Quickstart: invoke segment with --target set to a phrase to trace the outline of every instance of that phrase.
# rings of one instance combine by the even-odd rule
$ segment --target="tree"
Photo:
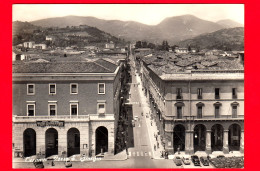
[[[190,44],[188,47],[188,50],[190,53],[191,49]]]
[[[142,42],[141,41],[137,41],[135,45],[136,48],[142,48]]]

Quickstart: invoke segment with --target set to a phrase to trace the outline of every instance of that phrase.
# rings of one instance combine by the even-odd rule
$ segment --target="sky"
[[[155,25],[159,23],[164,19],[168,17],[183,15],[188,14],[194,15],[202,19],[212,21],[216,21],[224,19],[230,19],[240,23],[244,24],[244,4],[14,4],[13,7],[13,21],[28,21],[28,22],[46,18],[59,17],[71,15],[78,16],[91,16],[102,19],[111,20],[136,21],[145,24],[151,25]]]

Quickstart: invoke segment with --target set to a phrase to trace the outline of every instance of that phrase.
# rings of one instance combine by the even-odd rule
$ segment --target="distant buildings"
[[[189,53],[188,48],[182,48],[176,47],[175,50],[176,53],[188,53],[188,51]]]
[[[43,44],[35,44],[35,42],[31,41],[33,42],[25,42],[23,43],[23,47],[27,48],[42,49],[46,49],[47,47],[47,45],[42,43]]]
[[[105,49],[114,49],[115,47],[115,45],[113,41],[109,41],[111,42],[105,44]]]

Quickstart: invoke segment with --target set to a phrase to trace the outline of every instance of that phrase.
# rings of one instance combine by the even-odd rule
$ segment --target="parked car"
[[[33,162],[33,163],[36,169],[37,168],[44,168],[43,162],[38,159],[35,159]]]
[[[175,162],[176,166],[181,166],[182,165],[182,161],[180,157],[178,156],[177,155],[174,159],[174,164]]]
[[[223,155],[218,155],[217,158],[225,158],[225,156]]]
[[[188,156],[184,156],[182,159],[183,163],[186,165],[190,165],[190,160]]]
[[[193,161],[194,166],[200,166],[200,162],[198,156],[196,155],[192,155],[191,157],[192,163]]]
[[[209,162],[207,158],[208,157],[200,157],[200,159],[201,163],[205,166],[209,166]]]
[[[65,166],[66,168],[71,167],[72,167],[72,164],[70,160],[66,160],[65,162]]]

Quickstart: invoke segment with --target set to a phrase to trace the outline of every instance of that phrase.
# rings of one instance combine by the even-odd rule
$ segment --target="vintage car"
[[[190,165],[190,160],[188,156],[184,156],[182,159],[183,163],[186,165]]]
[[[194,166],[200,166],[200,161],[197,155],[192,155],[191,157],[192,163],[193,161]]]
[[[33,162],[33,163],[36,169],[37,168],[44,168],[43,162],[38,159],[35,159]]]
[[[207,158],[208,157],[200,157],[200,159],[201,163],[205,166],[209,166],[209,162]]]
[[[65,166],[66,168],[71,167],[72,167],[72,164],[70,160],[66,160],[65,162]]]
[[[178,156],[177,155],[174,159],[173,158],[174,162],[176,165],[177,166],[181,166],[182,165],[182,161],[180,157]]]

